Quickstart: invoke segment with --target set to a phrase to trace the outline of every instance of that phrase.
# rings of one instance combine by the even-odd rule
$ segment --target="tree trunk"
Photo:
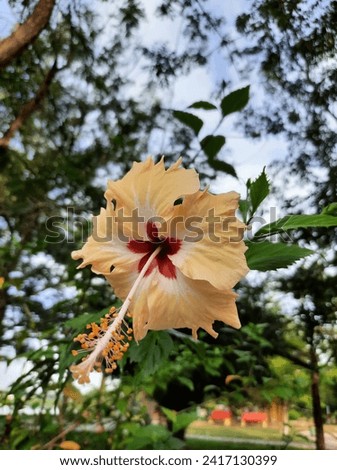
[[[325,450],[325,442],[324,435],[323,420],[321,404],[319,386],[319,376],[318,363],[316,353],[313,347],[311,349],[311,363],[312,367],[311,380],[311,388],[312,402],[314,423],[315,427],[316,445],[316,449],[321,450]]]
[[[46,26],[48,22],[55,4],[55,0],[40,0],[37,4],[34,10],[27,20],[23,24],[19,25],[11,35],[0,41],[0,68],[7,66],[13,59],[17,57],[31,44],[32,44]]]

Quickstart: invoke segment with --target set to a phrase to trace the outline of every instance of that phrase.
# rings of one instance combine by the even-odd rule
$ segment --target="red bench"
[[[241,425],[244,426],[248,423],[261,423],[264,428],[267,424],[267,414],[268,413],[256,411],[258,412],[243,412],[241,416]]]
[[[212,420],[216,423],[221,423],[226,425],[230,425],[231,424],[232,414],[229,410],[213,410],[210,416]]]

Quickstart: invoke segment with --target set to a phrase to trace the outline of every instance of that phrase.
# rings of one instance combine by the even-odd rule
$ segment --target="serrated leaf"
[[[169,334],[165,331],[150,331],[146,336],[138,345],[135,343],[131,343],[129,350],[129,356],[131,361],[137,363],[141,363],[142,372],[146,375],[151,375],[158,369],[159,369],[163,361],[167,359],[174,346],[174,344]]]
[[[249,91],[250,87],[248,86],[243,88],[236,90],[231,93],[223,98],[221,102],[221,108],[223,117],[235,112],[239,111],[245,107],[249,100]]]
[[[214,158],[219,152],[225,143],[226,141],[225,137],[220,135],[207,135],[205,138],[200,141],[201,148],[202,148],[204,152],[209,158],[209,159],[213,160]]]
[[[282,243],[272,243],[268,241],[264,241],[259,243],[246,242],[248,249],[246,252],[246,258],[248,266],[252,270],[264,271],[275,270],[281,268],[285,268],[291,265],[298,260],[314,253],[312,250],[300,247],[297,245],[289,245]]]
[[[185,112],[181,111],[173,111],[173,116],[180,121],[180,122],[189,127],[193,130],[196,135],[198,135],[203,125],[203,121],[198,117],[190,113]]]
[[[282,218],[270,224],[265,225],[256,232],[255,237],[263,235],[270,235],[284,232],[297,229],[306,228],[325,227],[325,228],[337,226],[337,216],[324,212],[324,208],[321,214],[307,215],[303,214],[297,215],[289,215]]]
[[[265,198],[268,196],[270,188],[268,179],[264,168],[261,174],[252,182],[251,181],[247,182],[247,187],[249,187],[249,194],[251,206],[251,217],[255,213],[258,208]]]
[[[207,110],[213,110],[218,108],[213,104],[206,101],[198,101],[189,106],[188,108],[202,109]]]

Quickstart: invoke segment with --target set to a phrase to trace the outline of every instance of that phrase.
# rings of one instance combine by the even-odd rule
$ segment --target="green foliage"
[[[246,106],[249,100],[249,91],[250,87],[248,86],[243,88],[236,90],[225,96],[222,100],[220,105],[223,117],[225,117],[228,115],[241,110]]]
[[[197,419],[197,413],[194,411],[190,412],[186,412],[182,411],[178,412],[161,406],[162,413],[163,412],[167,418],[172,424],[172,430],[174,434],[181,430],[186,428],[193,422]]]
[[[288,267],[297,261],[314,253],[313,250],[293,244],[279,242],[261,241],[261,237],[281,233],[291,229],[297,229],[305,227],[336,226],[337,222],[337,218],[326,214],[323,210],[322,214],[316,215],[307,215],[287,216],[273,223],[264,225],[254,235],[251,241],[246,242],[248,249],[246,253],[247,264],[251,270],[256,270],[264,272]],[[246,184],[247,190],[247,198],[240,201],[240,211],[244,221],[248,224],[253,221],[254,215],[268,195],[270,190],[270,184],[264,168],[262,172],[254,181],[248,180]]]
[[[226,141],[225,137],[220,135],[215,136],[213,135],[207,135],[200,143],[201,147],[210,160],[208,161],[214,161],[215,156],[216,156],[224,145]]]
[[[303,214],[295,215],[288,215],[259,229],[256,233],[254,237],[267,236],[280,233],[281,234],[291,230],[296,230],[304,228],[333,227],[337,227],[337,217],[334,213],[334,202],[330,205],[331,211],[325,207],[320,214],[307,215]]]
[[[215,159],[209,159],[209,163],[210,167],[211,167],[217,171],[221,171],[222,172],[230,175],[236,178],[237,178],[237,174],[233,166],[230,164],[221,160]]]
[[[258,208],[264,200],[268,195],[270,190],[269,183],[267,176],[265,172],[265,167],[261,174],[252,182],[248,179],[247,186],[249,193],[249,198],[251,205],[251,216],[253,216]]]
[[[226,136],[215,134],[216,130],[221,126],[225,117],[233,113],[241,110],[248,103],[249,97],[249,87],[245,87],[234,91],[223,98],[219,104],[220,113],[219,114],[219,121],[213,134],[210,134],[197,141],[200,149],[195,158],[202,152],[207,158],[207,162],[210,168],[230,175],[237,178],[237,174],[233,166],[219,158],[219,154],[226,142]],[[173,116],[192,130],[197,138],[204,123],[199,117],[187,112],[181,111],[173,111]],[[206,101],[198,101],[187,107],[194,109],[207,111],[219,109],[214,104]]]
[[[263,323],[257,324],[251,323],[249,323],[242,327],[242,333],[249,339],[255,342],[261,346],[261,348],[266,348],[264,347],[270,348],[272,347],[272,343],[267,339],[265,337],[264,333],[266,329],[267,325],[267,324]]]
[[[181,449],[184,445],[182,441],[172,436],[170,432],[164,427],[159,425],[149,425],[145,427],[140,426],[133,430],[131,437],[127,439],[126,444],[126,449],[139,450],[150,450],[154,449],[159,450],[166,450]]]
[[[75,317],[68,320],[64,323],[65,328],[69,328],[73,331],[74,337],[78,333],[83,331],[84,330],[86,325],[92,323],[98,323],[100,319],[104,317],[109,311],[109,309],[104,309],[99,312],[95,313],[85,313],[81,315]]]
[[[310,255],[314,253],[312,250],[294,245],[288,245],[284,243],[272,243],[268,241],[261,242],[247,242],[248,249],[246,253],[247,264],[251,270],[268,271],[287,267],[291,265],[296,261],[302,258]]]
[[[240,200],[240,204],[239,206],[244,222],[248,224],[254,215],[261,204],[269,194],[270,190],[270,184],[268,179],[264,168],[261,174],[252,182],[249,178],[246,183],[247,192],[247,196],[245,200]]]
[[[323,208],[322,213],[323,214],[335,216],[337,216],[337,203],[335,202],[333,203],[331,203],[327,206]]]
[[[129,350],[129,357],[131,361],[140,365],[140,373],[144,375],[151,375],[162,366],[164,362],[168,357],[174,346],[174,344],[168,332],[164,331],[150,331],[142,341],[138,344],[132,343]]]
[[[276,398],[292,403],[297,406],[302,406],[306,403],[310,402],[309,388],[310,384],[310,379],[308,371],[302,369],[295,365],[291,361],[280,356],[276,356],[269,359],[271,373],[271,377],[265,380],[263,394],[269,402]]]
[[[207,110],[216,110],[217,108],[215,105],[209,102],[205,101],[199,101],[194,103],[187,107],[190,108],[200,109]]]
[[[193,114],[181,111],[173,111],[173,116],[181,122],[193,130],[196,136],[198,135],[203,125],[203,121],[199,118]]]

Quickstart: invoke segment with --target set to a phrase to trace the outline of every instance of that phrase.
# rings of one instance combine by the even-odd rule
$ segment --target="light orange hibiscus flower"
[[[134,163],[132,168],[121,180],[109,182],[105,195],[107,205],[94,220],[94,231],[81,250],[72,253],[73,259],[84,259],[80,267],[90,265],[95,273],[104,275],[113,288],[116,295],[125,301],[119,312],[115,312],[101,323],[101,327],[91,325],[91,333],[77,337],[84,349],[93,350],[89,357],[80,364],[72,367],[74,377],[83,382],[88,380],[88,373],[100,363],[99,358],[105,358],[109,370],[115,369],[115,362],[128,347],[124,340],[131,332],[125,323],[126,333],[122,333],[125,313],[132,315],[134,336],[137,341],[141,340],[149,330],[159,330],[171,328],[190,328],[195,338],[200,327],[213,336],[217,336],[212,326],[216,319],[238,329],[240,325],[235,302],[236,294],[231,290],[248,271],[245,256],[246,247],[242,239],[245,225],[236,218],[235,213],[238,206],[239,195],[234,192],[213,196],[206,190],[201,191],[198,175],[195,170],[181,168],[181,159],[166,170],[163,159],[156,165],[150,157],[145,162]]]

